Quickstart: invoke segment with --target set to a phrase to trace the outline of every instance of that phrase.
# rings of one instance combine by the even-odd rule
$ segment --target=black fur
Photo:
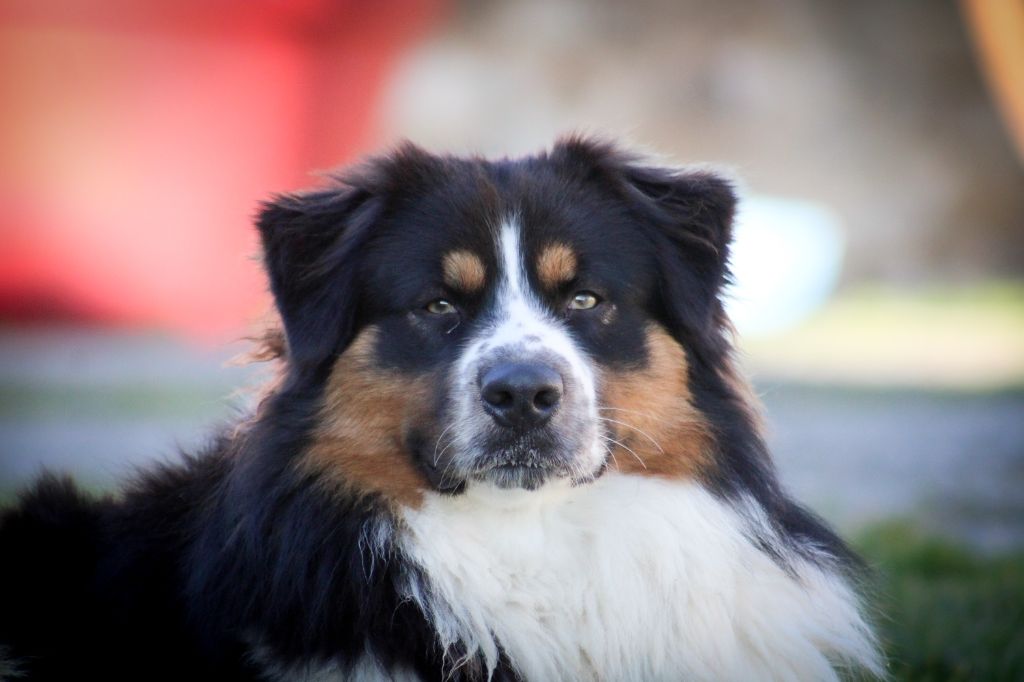
[[[263,660],[297,668],[332,661],[344,669],[369,650],[381,660],[416,671],[424,680],[443,679],[443,655],[430,624],[412,603],[398,598],[398,581],[422,580],[394,545],[368,542],[368,531],[393,522],[383,499],[341,491],[292,465],[310,443],[328,371],[359,330],[372,321],[389,339],[378,350],[380,364],[411,373],[452,360],[453,344],[433,341],[429,331],[409,331],[407,310],[436,295],[421,285],[439,249],[473,245],[481,236],[468,226],[485,224],[513,204],[531,224],[556,226],[573,235],[594,278],[625,303],[615,325],[580,325],[574,330],[590,352],[609,367],[630,367],[645,361],[641,329],[646,316],[661,321],[687,352],[695,401],[712,425],[718,449],[711,487],[723,497],[749,494],[760,502],[793,547],[820,551],[839,564],[851,555],[829,530],[782,494],[748,405],[727,376],[731,346],[719,294],[727,279],[727,258],[735,196],[728,182],[711,173],[672,171],[650,167],[604,143],[570,138],[544,156],[492,162],[431,156],[409,145],[338,178],[327,189],[276,197],[257,219],[270,284],[284,324],[288,354],[284,380],[253,416],[178,465],[154,469],[113,497],[88,497],[66,480],[47,475],[0,516],[0,644],[32,680],[101,679],[260,679]],[[467,311],[484,310],[486,300],[459,301]],[[496,678],[515,677],[505,664]],[[456,675],[473,676],[472,664]]]

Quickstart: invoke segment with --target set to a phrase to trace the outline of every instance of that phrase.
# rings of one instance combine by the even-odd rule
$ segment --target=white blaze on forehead
[[[500,346],[521,342],[526,338],[541,339],[544,332],[549,330],[537,305],[531,305],[531,296],[521,254],[518,231],[514,222],[509,221],[501,227],[498,240],[499,260],[502,265],[502,278],[495,312],[498,322],[489,339],[491,345]]]
[[[501,225],[498,242],[499,252],[499,261],[502,265],[502,281],[495,310],[497,323],[489,340],[492,346],[522,344],[528,348],[543,347],[560,355],[572,364],[574,370],[588,376],[591,370],[583,363],[579,350],[563,328],[542,305],[530,288],[522,253],[520,231],[514,218]],[[580,365],[575,367],[574,359]]]
[[[495,322],[473,345],[490,349],[514,347],[520,349],[525,357],[535,354],[553,353],[568,364],[573,374],[570,378],[591,397],[595,394],[593,371],[580,350],[561,323],[552,317],[530,288],[521,247],[521,231],[515,217],[506,220],[501,226],[497,239],[498,261],[501,265],[501,282],[494,311]],[[478,356],[473,351],[466,356]]]
[[[522,283],[524,279],[523,264],[519,244],[519,235],[514,222],[508,221],[501,228],[499,242],[499,256],[503,266],[504,283],[513,292],[519,293],[522,288]]]

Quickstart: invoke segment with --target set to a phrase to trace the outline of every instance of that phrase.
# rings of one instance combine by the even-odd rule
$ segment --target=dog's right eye
[[[453,314],[457,312],[455,305],[445,299],[435,299],[427,304],[425,308],[430,314],[442,315]]]
[[[595,308],[601,301],[600,297],[589,291],[582,291],[575,294],[573,298],[569,301],[568,308],[571,310],[589,310]]]

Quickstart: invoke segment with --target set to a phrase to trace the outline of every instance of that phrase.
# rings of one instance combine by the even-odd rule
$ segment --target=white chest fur
[[[752,525],[763,525],[757,513],[740,513],[696,484],[611,474],[588,486],[527,492],[471,489],[457,497],[430,496],[421,509],[404,511],[403,549],[425,572],[430,587],[409,585],[410,595],[430,615],[443,644],[483,656],[489,669],[495,667],[500,646],[526,680],[682,680],[835,679],[834,663],[878,668],[870,632],[859,614],[855,594],[839,577],[794,556],[790,575],[750,542]],[[772,537],[771,530],[762,526],[759,537]]]

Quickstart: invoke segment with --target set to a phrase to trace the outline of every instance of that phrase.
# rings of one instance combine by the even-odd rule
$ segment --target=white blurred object
[[[780,332],[801,322],[823,304],[835,288],[841,270],[845,240],[839,217],[827,207],[813,202],[776,197],[750,196],[741,202],[736,222],[730,262],[735,283],[727,290],[726,307],[738,331],[745,335],[765,335]]]

